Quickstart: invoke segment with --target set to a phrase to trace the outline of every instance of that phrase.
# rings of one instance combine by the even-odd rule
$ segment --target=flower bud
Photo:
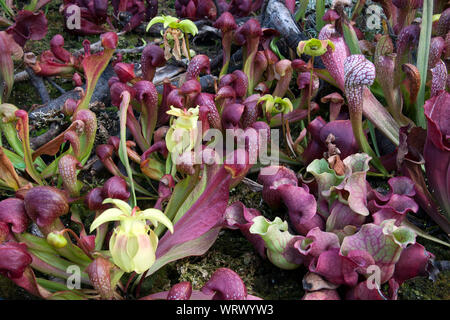
[[[75,72],[72,78],[73,84],[77,87],[81,87],[83,84],[82,78],[81,78],[80,74],[76,73]]]
[[[73,114],[77,108],[79,102],[71,98],[70,98],[66,100],[62,108],[62,113],[63,111],[64,115],[69,116],[73,115]]]
[[[47,242],[52,246],[56,248],[62,248],[66,246],[67,244],[67,239],[61,233],[57,232],[52,232],[47,235]]]

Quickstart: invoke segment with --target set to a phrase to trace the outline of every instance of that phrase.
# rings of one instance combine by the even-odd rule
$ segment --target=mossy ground
[[[200,289],[218,267],[227,267],[238,273],[247,286],[249,293],[267,299],[300,299],[304,294],[301,282],[306,271],[303,267],[290,271],[281,270],[272,265],[267,259],[262,259],[238,230],[223,230],[214,244],[205,255],[198,257],[190,257],[169,264],[143,283],[142,294],[146,294],[163,290],[167,290],[176,283],[182,281],[190,281],[195,289]],[[440,274],[435,282],[423,277],[410,280],[403,284],[399,292],[399,299],[450,299],[450,271],[445,271]],[[241,201],[248,207],[257,208],[265,216],[270,219],[279,216],[283,219],[287,218],[287,212],[273,212],[262,202],[261,193],[252,192],[246,185],[240,184],[230,192],[230,202]],[[53,1],[48,5],[47,16],[49,23],[49,29],[46,38],[41,41],[29,41],[24,52],[31,51],[37,55],[44,51],[49,49],[49,41],[55,34],[62,33],[62,19],[58,11],[61,0]],[[9,102],[27,110],[34,104],[40,104],[39,96],[29,82],[20,82],[15,84],[13,92]],[[9,280],[0,275],[0,297],[7,299],[34,299],[23,290],[17,287]],[[142,45],[144,40],[148,42],[154,40],[144,35],[131,33],[119,39],[119,48],[131,48]],[[419,242],[435,255],[437,260],[450,260],[450,252],[447,248],[429,241],[418,238]],[[66,48],[72,50],[80,49],[82,40],[86,38],[93,42],[99,41],[97,36],[83,37],[71,35],[64,32]],[[173,5],[175,0],[168,0],[160,10],[160,14],[174,14]],[[73,88],[70,79],[56,78],[55,82],[68,91]],[[127,62],[139,62],[140,54],[125,54],[123,60]],[[199,52],[211,55],[215,55],[214,48],[209,47],[193,48]],[[60,93],[46,81],[47,88],[52,98],[57,97]],[[90,180],[90,186],[94,187],[103,181],[105,177],[96,177]],[[16,72],[23,70],[23,65],[16,65]],[[298,128],[294,126],[292,131],[298,133]],[[39,134],[46,128],[41,128]]]

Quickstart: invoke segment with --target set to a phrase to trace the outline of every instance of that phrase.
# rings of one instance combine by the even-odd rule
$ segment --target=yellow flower
[[[187,110],[178,108],[171,106],[171,110],[166,113],[177,118],[172,118],[171,126],[166,135],[166,144],[167,148],[172,154],[176,154],[178,155],[188,150],[190,150],[194,147],[198,134],[198,128],[197,124],[199,116],[199,106]]]
[[[198,119],[199,111],[199,105],[195,108],[191,108],[187,110],[186,109],[182,109],[171,106],[171,110],[167,111],[167,114],[177,117],[172,123],[172,127],[177,128],[181,128],[189,130],[196,128]]]
[[[291,101],[287,98],[275,97],[269,94],[267,94],[260,98],[259,97],[258,103],[263,102],[264,106],[263,110],[264,110],[266,114],[274,115],[280,113],[286,114],[292,111],[293,111],[293,106]]]
[[[303,53],[304,54],[315,57],[316,56],[320,56],[326,53],[329,47],[334,51],[335,47],[332,41],[330,40],[321,40],[313,38],[307,41],[300,41],[297,48],[297,53],[300,57]]]
[[[163,16],[157,16],[152,19],[148,24],[146,28],[147,33],[151,26],[157,23],[163,23],[165,29],[166,28],[178,29],[180,30],[184,33],[188,33],[193,35],[194,36],[198,33],[198,29],[196,25],[190,20],[189,19],[179,20],[179,19],[175,17],[162,15]]]
[[[158,242],[158,238],[147,223],[149,220],[155,228],[160,221],[163,224],[173,233],[173,226],[170,220],[159,210],[153,208],[140,211],[138,207],[132,209],[126,202],[116,199],[106,199],[103,203],[109,203],[114,204],[116,208],[107,209],[99,216],[94,220],[90,228],[91,232],[103,224],[112,221],[120,221],[119,226],[115,228],[109,243],[109,249],[114,263],[121,269],[126,272],[135,272],[140,275],[151,267],[155,261]]]

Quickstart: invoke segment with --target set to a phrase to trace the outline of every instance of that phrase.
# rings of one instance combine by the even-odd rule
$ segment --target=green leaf
[[[17,110],[16,113],[18,121],[18,133],[22,140],[22,147],[24,151],[24,159],[26,166],[26,170],[33,180],[40,185],[44,185],[46,181],[43,181],[41,176],[34,165],[34,161],[32,159],[32,155],[33,151],[30,146],[29,129],[29,120],[27,111]],[[20,112],[20,116],[17,114]]]
[[[148,24],[146,28],[146,32],[148,32],[148,31],[154,24],[159,23],[164,23],[165,21],[164,17],[162,16],[157,16],[153,18],[152,18]]]
[[[304,19],[305,17],[306,12],[309,2],[309,0],[300,0],[300,5],[296,13],[295,12],[295,17],[294,17],[297,22]]]
[[[362,53],[360,49],[358,39],[354,30],[350,25],[344,22],[343,24],[342,22],[342,28],[345,41],[352,55],[355,54],[362,54]]]
[[[173,219],[186,199],[190,194],[195,185],[198,177],[198,171],[195,175],[189,176],[178,183],[175,187],[168,203],[165,210],[165,214],[170,220],[174,220]],[[159,225],[154,231],[156,235],[160,236],[165,229],[165,225]]]
[[[14,13],[8,5],[7,5],[5,0],[0,0],[0,5],[3,10],[8,16],[13,17],[14,17]]]
[[[195,186],[183,202],[177,212],[173,220],[174,225],[177,221],[183,217],[183,216],[200,197],[203,193],[205,190],[208,183],[208,179],[212,176],[208,175],[206,165],[202,173],[202,177],[201,179]]]
[[[316,29],[318,33],[319,33],[325,24],[325,21],[323,21],[323,17],[325,13],[325,1],[323,0],[316,0]]]
[[[82,62],[82,66],[84,71],[86,82],[86,86],[85,93],[80,102],[76,110],[89,109],[89,104],[95,89],[98,81],[101,75],[108,65],[115,51],[115,47],[118,45],[115,43],[114,47],[110,48],[105,46],[103,52],[95,54],[92,54],[84,58]]]
[[[34,255],[49,265],[50,265],[62,271],[66,272],[67,269],[74,264],[73,262],[63,259],[57,255],[29,248],[28,250]],[[88,277],[87,273],[81,272],[82,277]]]
[[[207,252],[217,238],[221,229],[222,228],[218,227],[212,229],[206,233],[199,237],[193,240],[182,243],[176,245],[172,248],[165,254],[157,259],[148,271],[147,276],[151,275],[168,263],[190,256],[200,256]]]
[[[184,33],[188,33],[194,36],[197,34],[198,34],[198,30],[197,26],[190,20],[186,19],[179,22],[177,27]]]
[[[423,6],[423,10],[421,28],[418,49],[417,60],[416,65],[420,73],[421,80],[421,84],[419,90],[418,96],[416,101],[415,120],[417,125],[426,128],[426,124],[423,107],[425,100],[425,88],[426,84],[429,54],[431,40],[433,13],[433,0],[424,0]]]
[[[36,281],[39,285],[52,292],[59,291],[65,291],[67,290],[67,286],[65,284],[41,278],[36,278]]]
[[[434,242],[445,246],[450,248],[450,243],[448,243],[430,235],[413,224],[407,220],[405,220],[402,222],[402,226],[404,226],[414,231],[417,235],[418,236],[423,238]]]
[[[21,234],[17,234],[15,235],[18,241],[22,242],[26,244],[28,249],[32,249],[52,254],[57,254],[57,251],[51,246],[47,243],[46,239],[39,237],[36,236],[29,233],[23,233]]]
[[[3,149],[4,152],[15,168],[21,171],[23,171],[26,169],[26,165],[22,157],[11,151],[7,149]]]
[[[70,291],[63,291],[55,292],[55,293],[46,299],[50,300],[87,300],[87,298],[81,294],[73,290],[68,290]]]

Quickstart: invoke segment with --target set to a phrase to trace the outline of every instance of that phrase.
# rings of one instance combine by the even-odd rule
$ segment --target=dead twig
[[[53,81],[51,78],[45,78],[46,82],[47,81],[62,94],[66,93],[66,90],[64,89]]]
[[[34,86],[38,93],[41,99],[42,103],[46,103],[50,101],[50,97],[42,77],[36,75],[32,69],[26,66],[25,70],[27,73],[30,79],[33,86]]]
[[[263,186],[260,184],[250,179],[245,177],[242,181],[243,183],[244,184],[248,186],[253,192],[261,192],[263,190]]]
[[[61,128],[61,127],[58,123],[54,122],[52,123],[51,123],[49,128],[45,133],[41,135],[36,137],[32,137],[30,140],[31,148],[35,150],[39,148],[41,146],[49,142],[50,141],[59,134],[60,134]]]

